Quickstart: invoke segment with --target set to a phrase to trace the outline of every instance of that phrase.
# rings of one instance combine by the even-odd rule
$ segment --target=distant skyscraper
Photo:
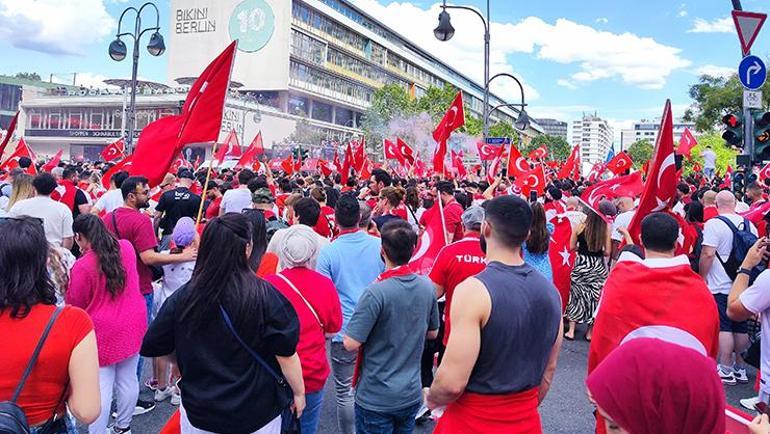
[[[622,130],[621,135],[621,149],[626,150],[635,142],[639,140],[646,139],[654,145],[656,141],[660,125],[660,118],[649,120],[643,119],[635,123],[631,129]],[[695,131],[695,126],[694,122],[686,122],[680,119],[675,119],[673,124],[674,144],[678,143],[685,128],[688,128],[696,138],[700,135]]]
[[[602,119],[596,114],[584,114],[582,119],[573,121],[573,127],[572,144],[580,144],[581,157],[582,163],[588,163],[593,164],[599,162],[604,162],[613,143],[613,129],[606,120]]]
[[[566,122],[550,118],[544,118],[542,119],[535,119],[538,124],[542,127],[547,135],[559,137],[563,138],[566,142],[567,138],[567,131],[568,123]]]

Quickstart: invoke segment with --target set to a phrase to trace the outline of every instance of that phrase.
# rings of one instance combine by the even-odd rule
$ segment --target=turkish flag
[[[109,189],[111,177],[116,173],[120,171],[127,170],[131,166],[132,156],[130,155],[119,161],[107,170],[102,177],[102,184],[105,189]]]
[[[490,163],[487,170],[487,179],[490,184],[494,183],[494,179],[499,171],[501,167],[504,156],[505,146],[501,146],[497,149],[497,153],[493,159]],[[512,174],[509,170],[509,176]]]
[[[579,171],[578,167],[580,163],[579,150],[579,145],[575,145],[572,150],[568,158],[564,164],[561,168],[558,174],[558,179],[563,179],[574,178],[574,173]]]
[[[491,161],[497,156],[499,152],[499,148],[503,148],[506,146],[503,144],[498,147],[484,142],[485,141],[477,141],[476,145],[478,150],[480,161]]]
[[[552,269],[553,281],[562,299],[562,313],[565,311],[569,296],[571,281],[570,275],[574,266],[576,251],[570,250],[570,240],[572,233],[572,226],[569,218],[563,214],[559,214],[550,220],[554,227],[550,240],[548,252]]]
[[[698,144],[696,139],[687,127],[683,131],[680,140],[679,145],[677,149],[677,154],[686,156],[688,160],[691,160],[691,150]]]
[[[9,171],[20,166],[18,162],[20,158],[25,157],[30,158],[34,162],[36,158],[35,155],[27,145],[23,137],[22,137],[17,144],[15,151],[0,165],[0,170],[4,170]],[[26,172],[31,175],[36,175],[37,171],[34,163],[27,168]]]
[[[443,207],[439,199],[437,200],[432,208],[427,212],[434,213],[429,219],[426,227],[418,239],[417,245],[408,266],[417,274],[427,275],[430,271],[439,253],[443,247],[447,245],[447,235],[445,231],[445,218],[443,214]]]
[[[630,333],[652,336],[662,332],[671,339],[684,338],[694,338],[690,345],[699,343],[710,357],[716,358],[718,351],[719,317],[715,301],[703,279],[691,269],[688,258],[683,255],[672,258],[644,260],[629,252],[624,252],[610,273],[604,285],[594,325],[588,360],[588,373],[592,372]],[[601,417],[597,416],[596,432],[604,433],[605,424]]]
[[[111,143],[104,148],[100,154],[105,162],[109,162],[124,156],[125,150],[125,142],[123,138],[121,138]]]
[[[461,150],[458,154],[451,150],[451,156],[452,162],[454,167],[457,171],[458,176],[463,178],[467,176],[467,172],[464,166],[463,161],[463,154]]]
[[[544,168],[542,164],[538,164],[531,171],[517,175],[514,183],[521,191],[525,196],[529,195],[531,191],[535,191],[540,195],[544,194],[546,182],[545,177]]]
[[[621,197],[629,197],[633,199],[642,193],[644,187],[642,181],[641,172],[637,171],[629,175],[614,178],[604,181],[599,182],[585,190],[582,195],[581,199],[595,209],[599,209],[599,202],[604,199],[610,200]]]
[[[319,158],[318,163],[318,167],[320,171],[323,175],[324,177],[328,177],[333,173],[332,169],[328,167],[328,163],[324,160]]]
[[[421,178],[425,177],[426,173],[426,168],[425,163],[421,160],[415,160],[414,165],[414,169],[415,175],[416,175]]]
[[[368,158],[365,158],[360,171],[361,175],[361,179],[366,179],[366,180],[370,179],[372,175],[371,173],[372,165]]]
[[[731,188],[732,182],[732,174],[733,170],[731,166],[729,165],[728,164],[725,175],[721,184],[720,183],[720,188]]]
[[[18,111],[11,120],[2,142],[0,142],[0,159],[1,161],[6,148],[12,137],[15,131],[18,119],[19,113]]]
[[[760,181],[764,181],[765,179],[770,178],[770,163],[768,163],[759,171],[758,176],[758,177]]]
[[[404,161],[409,162],[410,166],[414,164],[415,160],[412,148],[405,142],[401,138],[397,137],[396,142],[398,149],[399,153],[404,159]]]
[[[546,158],[548,154],[547,148],[544,146],[540,146],[529,153],[528,157],[533,160],[542,159]]]
[[[215,158],[220,166],[227,157],[233,158],[238,158],[242,156],[241,147],[238,140],[235,130],[231,130],[224,142],[225,143],[220,144],[219,148],[216,153]]]
[[[520,152],[515,145],[511,143],[509,155],[508,156],[507,171],[510,177],[512,175],[518,177],[527,173],[531,170],[530,165],[526,158],[523,157]]]
[[[702,168],[699,163],[695,162],[693,165],[692,170],[695,172],[701,172],[702,170]],[[766,167],[770,166],[770,162]],[[770,173],[769,171],[768,173]]]
[[[281,169],[287,174],[285,175],[290,175],[294,173],[295,169],[295,163],[293,159],[293,155],[291,154],[290,153],[289,157],[283,160],[280,165]]]
[[[385,159],[393,159],[398,160],[401,165],[405,165],[405,160],[403,156],[399,151],[397,144],[387,139],[383,139],[383,146]]]
[[[335,151],[332,163],[333,163],[335,170],[339,171],[341,168],[342,167],[339,158],[338,152],[336,149]]]
[[[181,152],[176,159],[174,161],[171,166],[169,170],[170,173],[172,173],[176,174],[180,168],[187,167],[191,166],[190,165],[190,164],[185,158]]]
[[[675,155],[673,145],[673,125],[670,100],[667,100],[665,106],[663,115],[647,178],[639,204],[628,229],[636,244],[640,243],[641,220],[651,213],[667,209],[672,201],[676,196],[676,172]]]
[[[341,179],[341,183],[344,187],[346,185],[350,174],[350,170],[353,163],[353,155],[352,148],[350,143],[348,143],[344,156],[344,160],[342,164]]]
[[[236,167],[247,167],[252,165],[258,155],[264,154],[264,150],[262,138],[260,130],[250,144],[237,163]]]
[[[133,162],[129,170],[132,175],[142,175],[148,178],[150,186],[156,186],[160,183],[179,152],[188,144],[215,142],[218,138],[220,130],[225,98],[227,94],[231,70],[235,54],[237,41],[233,41],[217,58],[212,61],[195,82],[188,93],[180,114],[162,118],[150,124],[142,130],[133,157]]]
[[[44,172],[50,173],[55,167],[57,167],[61,160],[62,155],[64,150],[60,148],[59,150],[51,160],[44,165],[42,166],[41,170]]]
[[[354,151],[353,150],[352,168],[358,172],[362,170],[365,159],[365,140],[366,139],[362,138],[361,142],[353,142],[357,145]]]
[[[620,152],[614,157],[606,164],[606,169],[617,175],[619,175],[632,168],[633,162],[629,155],[625,152]]]
[[[594,165],[588,175],[587,181],[591,182],[595,182],[599,180],[606,169],[603,163],[598,162],[594,164]]]
[[[433,165],[434,171],[439,173],[443,171],[444,159],[447,152],[447,141],[451,133],[465,124],[464,108],[462,98],[462,92],[458,92],[447,111],[433,132],[433,137],[437,144],[433,159]]]

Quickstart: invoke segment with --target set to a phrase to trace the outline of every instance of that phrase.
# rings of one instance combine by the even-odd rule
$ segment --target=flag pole
[[[443,204],[441,200],[441,193],[437,191],[438,195],[437,200],[439,208],[439,212],[441,220],[442,232],[444,240],[444,244],[447,245],[449,244],[446,229],[445,217],[443,213]]]

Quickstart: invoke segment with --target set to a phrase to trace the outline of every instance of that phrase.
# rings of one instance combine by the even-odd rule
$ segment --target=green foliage
[[[693,166],[697,162],[701,167],[705,167],[703,159],[700,155],[703,150],[709,145],[717,156],[716,167],[717,172],[724,174],[728,165],[735,167],[735,163],[737,151],[727,146],[725,142],[721,137],[720,133],[714,131],[698,136],[698,145],[691,149],[692,161],[688,161],[686,156],[683,161],[683,173],[688,174],[692,172]]]
[[[311,125],[307,118],[304,117],[297,121],[294,133],[290,136],[290,140],[296,143],[307,144],[316,144],[321,142],[325,137],[321,130]]]
[[[685,112],[684,119],[688,121],[694,121],[696,130],[700,132],[709,131],[721,125],[721,119],[725,114],[739,112],[742,108],[742,98],[743,88],[736,75],[724,78],[702,75],[696,84],[692,85],[689,90],[690,97],[695,101],[692,107]],[[763,108],[770,108],[770,81],[762,86],[763,96]]]
[[[524,143],[520,150],[522,154],[527,154],[533,150],[545,145],[548,150],[548,159],[556,161],[566,161],[571,151],[571,147],[567,141],[563,138],[558,136],[553,136],[544,134],[540,134],[532,139],[529,144]]]
[[[489,127],[489,137],[507,137],[511,138],[512,142],[516,143],[518,140],[518,133],[515,129],[512,124],[505,122],[497,122]],[[481,120],[474,117],[473,119],[478,121],[479,127],[478,132],[470,131],[470,129],[467,130],[468,134],[475,135],[481,135],[483,131],[483,126]]]
[[[37,81],[41,81],[41,79],[40,75],[34,72],[18,72],[20,73],[16,73],[14,77],[18,79],[23,79]]]
[[[653,152],[653,145],[646,139],[642,139],[636,141],[630,145],[627,151],[633,161],[633,166],[639,170],[646,162],[652,158]]]

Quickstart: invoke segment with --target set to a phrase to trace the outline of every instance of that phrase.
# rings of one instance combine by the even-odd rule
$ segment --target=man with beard
[[[176,263],[194,261],[197,255],[197,249],[191,248],[187,249],[180,254],[164,255],[155,251],[158,243],[151,218],[141,211],[149,207],[149,188],[147,178],[140,176],[133,176],[124,180],[121,186],[121,190],[124,201],[124,205],[107,214],[102,218],[108,230],[119,239],[124,239],[130,242],[137,253],[138,258],[137,265],[140,290],[146,301],[149,325],[153,301],[152,273],[151,266],[159,266]],[[154,408],[154,403],[139,401],[134,415],[146,413]],[[138,372],[141,372],[142,362],[140,357]]]

